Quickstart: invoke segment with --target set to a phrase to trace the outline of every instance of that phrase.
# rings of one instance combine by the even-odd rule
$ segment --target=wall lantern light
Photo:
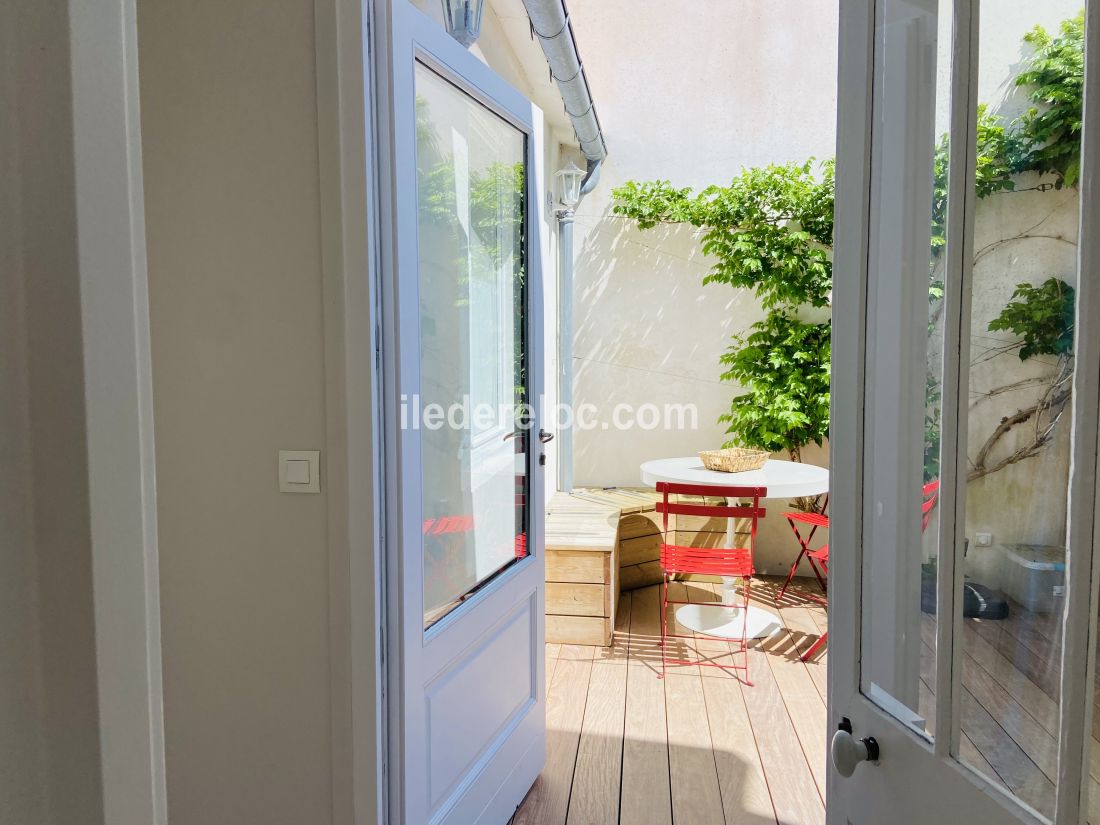
[[[480,33],[484,0],[442,0],[445,22],[448,33],[457,41],[467,48],[473,44],[479,37]]]
[[[584,170],[580,169],[574,162],[570,161],[568,166],[558,171],[555,175],[559,182],[559,195],[561,203],[568,209],[572,209],[579,203],[581,183],[585,174]]]

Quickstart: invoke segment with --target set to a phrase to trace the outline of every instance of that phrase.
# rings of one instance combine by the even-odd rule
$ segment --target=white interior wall
[[[37,571],[34,550],[34,508],[30,485],[26,483],[32,468],[24,271],[21,236],[23,191],[19,159],[22,151],[21,119],[16,116],[23,73],[15,68],[26,57],[23,27],[11,25],[0,36],[0,83],[0,161],[5,182],[0,208],[0,349],[0,361],[0,459],[8,469],[0,480],[0,566],[4,571],[0,584],[0,727],[6,734],[0,742],[0,822],[46,821],[45,763],[42,736],[43,706]]]
[[[156,433],[168,812],[173,825],[250,822],[321,823],[333,821],[329,583],[326,482],[321,495],[281,494],[276,483],[278,449],[323,449],[326,437],[314,0],[254,0],[243,2],[140,0],[138,10],[143,148]]]
[[[0,460],[5,468],[0,494],[0,707],[0,822],[53,824],[103,822],[95,661],[79,286],[76,250],[68,5],[60,0],[17,0],[7,8],[0,36],[0,154],[4,184],[0,205]]]

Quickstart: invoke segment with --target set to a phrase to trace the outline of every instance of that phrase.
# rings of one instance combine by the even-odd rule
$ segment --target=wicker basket
[[[710,451],[701,451],[699,455],[706,469],[719,472],[734,473],[755,470],[762,468],[768,460],[769,453],[765,451],[736,447]]]

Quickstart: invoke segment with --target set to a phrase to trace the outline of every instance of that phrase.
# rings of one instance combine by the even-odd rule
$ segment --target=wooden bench
[[[660,583],[661,573],[658,557],[661,538],[660,518],[654,510],[658,496],[653,490],[629,488],[579,488],[570,493],[556,493],[550,502],[546,520],[546,642],[606,646],[611,644],[619,592]],[[709,530],[710,541],[696,533],[683,537],[689,543],[705,542],[718,547],[725,537],[723,524],[717,521],[713,526],[691,525],[684,529]]]
[[[567,493],[557,493],[551,500],[546,520],[546,642],[610,646],[619,591],[617,553],[619,511],[612,507]]]

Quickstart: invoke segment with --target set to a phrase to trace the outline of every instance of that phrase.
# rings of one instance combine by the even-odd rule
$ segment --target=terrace
[[[774,600],[799,547],[780,513],[793,508],[821,512],[825,499],[773,499],[760,529],[751,602],[781,618],[775,632],[750,642],[751,684],[721,669],[685,666],[661,675],[659,519],[636,505],[608,502],[612,515],[578,516],[592,499],[654,495],[638,485],[641,464],[652,459],[694,454],[730,442],[765,450],[774,458],[827,466],[828,382],[813,371],[828,360],[830,236],[814,234],[823,199],[831,219],[832,170],[807,156],[827,157],[832,150],[788,145],[769,153],[758,137],[741,140],[735,161],[708,153],[732,126],[701,115],[708,97],[632,96],[608,79],[629,70],[632,88],[659,87],[660,64],[622,44],[605,48],[621,9],[576,3],[573,19],[605,131],[641,129],[651,107],[674,106],[695,131],[673,137],[697,148],[671,156],[661,129],[606,163],[603,184],[573,209],[577,230],[569,324],[570,394],[575,405],[589,402],[604,416],[616,402],[697,403],[700,425],[694,430],[575,430],[557,458],[560,490],[574,491],[571,504],[550,503],[547,563],[580,547],[602,553],[619,574],[584,579],[579,588],[603,586],[607,594],[589,604],[548,570],[547,724],[550,737],[546,767],[513,819],[513,823],[824,823],[826,748],[833,725],[826,713],[827,646],[802,659],[828,628],[824,594],[805,563],[781,601]],[[1073,356],[1061,342],[1071,321],[1078,197],[1072,186],[1051,189],[1052,173],[1021,172],[1018,158],[998,182],[979,186],[971,344],[966,568],[968,597],[993,601],[982,614],[969,607],[962,635],[960,760],[1035,810],[1050,816],[1054,808],[1060,695],[1062,579],[1037,577],[1045,604],[1022,604],[1015,575],[1037,575],[1013,553],[1063,545],[1069,426],[1062,419]],[[996,135],[1020,129],[1027,98],[1027,61],[1044,48],[1042,38],[1024,35],[1038,22],[1053,32],[1078,9],[1071,1],[1040,22],[1028,5],[1004,3],[998,22],[983,22],[982,122],[989,130],[977,151],[994,153]],[[928,731],[935,714],[936,605],[927,603],[939,553],[939,508],[933,501],[924,523],[923,556],[905,584],[917,633],[893,653],[909,667],[909,682],[894,693],[912,726]],[[938,482],[944,324],[940,277],[945,205],[938,194],[933,203],[930,304],[925,352],[925,482]],[[701,604],[720,600],[717,578],[676,575],[669,596]],[[736,644],[702,638],[670,642],[675,654],[733,662]],[[810,235],[783,239],[785,259],[774,262],[776,222],[751,223],[745,203],[765,208],[785,197],[778,230]],[[784,114],[817,123],[816,101]],[[1027,312],[1051,324],[1038,347]],[[949,149],[940,141],[936,175],[944,175]],[[696,546],[722,547],[721,526]],[[668,629],[692,636],[669,607]],[[1100,805],[1096,778],[1089,779],[1091,805]],[[937,107],[937,131],[945,131],[946,105]],[[807,100],[799,87],[784,99]],[[748,250],[723,245],[732,236]],[[946,81],[941,50],[940,95]],[[813,543],[828,543],[827,529]]]

